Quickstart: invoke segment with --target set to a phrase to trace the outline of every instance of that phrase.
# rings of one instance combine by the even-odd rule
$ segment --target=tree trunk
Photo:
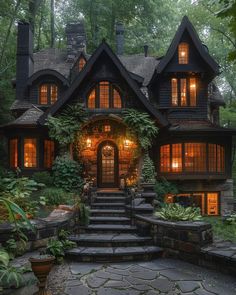
[[[33,34],[34,34],[35,26],[35,18],[39,7],[42,1],[43,0],[29,0],[28,8],[29,10],[29,23],[30,23]]]
[[[51,0],[51,5],[50,14],[51,18],[50,16],[51,30],[51,39],[50,46],[51,48],[55,48],[55,22],[54,7],[54,0]]]

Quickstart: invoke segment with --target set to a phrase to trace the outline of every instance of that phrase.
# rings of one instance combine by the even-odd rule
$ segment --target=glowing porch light
[[[87,148],[91,148],[92,144],[92,140],[89,138],[87,138],[86,142],[86,146]]]
[[[124,146],[125,148],[129,148],[132,142],[128,139],[124,139]]]

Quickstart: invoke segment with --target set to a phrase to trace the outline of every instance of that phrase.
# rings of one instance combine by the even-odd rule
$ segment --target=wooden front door
[[[118,187],[118,149],[117,147],[113,142],[109,141],[103,141],[98,147],[98,165],[97,169],[98,181],[98,187]]]

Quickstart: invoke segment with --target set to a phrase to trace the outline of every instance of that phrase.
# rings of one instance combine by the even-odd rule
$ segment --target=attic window
[[[86,63],[86,61],[82,56],[79,60],[78,64],[78,68],[79,72],[81,71]]]
[[[113,84],[107,81],[101,81],[92,88],[88,97],[87,105],[89,109],[99,108],[103,109],[116,108],[122,108],[122,101],[120,93],[117,87]]]
[[[188,43],[185,43],[183,42],[179,44],[178,49],[178,58],[179,64],[188,64],[189,60],[189,47]]]
[[[55,84],[49,83],[44,83],[46,84],[41,84],[39,90],[39,104],[46,105],[54,104],[57,101],[58,97],[58,88]]]

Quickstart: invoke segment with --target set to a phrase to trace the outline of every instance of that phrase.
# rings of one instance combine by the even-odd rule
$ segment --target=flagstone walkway
[[[121,263],[111,264],[69,263],[54,267],[54,269],[49,279],[49,287],[54,295],[109,295],[154,295],[158,294],[173,295],[181,294],[188,295],[211,295],[215,294],[236,295],[236,279],[233,277],[192,265],[178,260],[170,259],[158,259],[150,262]]]

